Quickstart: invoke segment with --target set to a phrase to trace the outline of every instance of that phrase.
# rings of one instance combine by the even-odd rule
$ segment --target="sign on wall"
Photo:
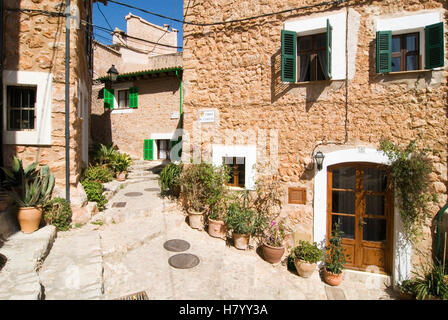
[[[213,110],[207,110],[205,111],[200,111],[199,114],[199,122],[204,123],[211,122],[215,122],[215,111]]]
[[[179,119],[180,116],[179,112],[174,112],[172,113],[170,118],[173,119]]]

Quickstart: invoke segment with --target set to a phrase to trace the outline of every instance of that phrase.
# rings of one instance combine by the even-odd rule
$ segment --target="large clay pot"
[[[225,225],[224,221],[216,220],[209,218],[208,219],[208,232],[212,237],[225,239],[226,238],[227,228],[226,223]]]
[[[121,172],[117,174],[117,181],[125,181],[127,176],[127,172],[125,171],[126,172]]]
[[[316,269],[317,265],[317,263],[309,263],[303,260],[295,258],[294,260],[294,264],[299,275],[305,278],[309,278],[313,274]]]
[[[28,234],[33,232],[37,230],[41,221],[42,215],[42,211],[41,207],[22,207],[18,209],[18,219],[20,226],[22,232]]]
[[[339,274],[335,274],[330,272],[325,269],[324,270],[324,279],[326,283],[332,286],[337,286],[342,282],[343,278],[343,274],[342,272]]]
[[[241,234],[233,233],[234,246],[238,249],[242,250],[246,250],[248,247],[250,235],[248,234]]]
[[[193,211],[188,213],[189,220],[189,224],[191,228],[202,230],[203,228],[203,213]]]
[[[280,262],[285,250],[284,246],[280,247],[276,247],[263,243],[262,248],[262,253],[265,260],[270,263],[274,264]]]

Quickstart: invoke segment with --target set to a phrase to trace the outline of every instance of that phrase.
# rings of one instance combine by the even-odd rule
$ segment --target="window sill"
[[[133,113],[134,110],[138,108],[121,108],[119,109],[112,109],[111,112],[113,114],[122,114]]]
[[[420,69],[420,70],[402,71],[393,72],[385,73],[378,73],[378,75],[395,75],[412,74],[425,73],[435,71],[444,70],[442,69]]]
[[[247,190],[243,187],[238,187],[226,185],[226,188],[233,191],[244,191]]]
[[[321,80],[311,81],[295,82],[294,84],[300,85],[315,84],[328,84],[336,80],[330,79],[328,80]],[[344,80],[343,78],[342,80]]]

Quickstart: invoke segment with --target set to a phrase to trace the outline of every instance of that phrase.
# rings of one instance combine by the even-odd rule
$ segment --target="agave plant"
[[[8,193],[15,203],[20,207],[35,207],[39,206],[43,204],[50,199],[52,191],[54,187],[55,182],[55,178],[53,174],[50,174],[48,165],[41,168],[41,172],[37,171],[37,176],[33,177],[27,176],[22,176],[21,179],[22,182],[20,186],[12,188]]]
[[[1,187],[6,190],[10,190],[15,187],[22,185],[23,180],[24,178],[32,180],[36,178],[39,173],[36,169],[38,164],[35,162],[32,163],[25,168],[24,168],[21,160],[14,156],[12,165],[10,169],[4,167],[0,167],[0,169],[5,173],[5,178],[2,182]]]

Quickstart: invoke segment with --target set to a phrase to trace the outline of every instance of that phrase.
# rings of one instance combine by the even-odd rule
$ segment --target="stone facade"
[[[56,189],[64,190],[65,186],[65,32],[65,17],[37,12],[24,11],[20,12],[16,9],[28,9],[64,12],[64,8],[58,8],[59,2],[54,0],[27,0],[23,1],[11,0],[4,2],[4,20],[3,24],[4,36],[3,46],[4,50],[3,79],[5,87],[5,72],[22,77],[33,78],[34,73],[50,76],[51,82],[46,93],[50,98],[41,106],[36,106],[49,116],[48,125],[43,129],[40,124],[36,124],[36,129],[47,131],[42,133],[50,138],[43,143],[27,143],[26,139],[15,143],[5,139],[5,129],[3,125],[3,147],[4,165],[8,166],[14,155],[22,159],[25,165],[35,161],[42,165],[48,164],[56,179]],[[70,185],[75,188],[80,178],[82,168],[85,164],[86,154],[88,138],[88,133],[83,132],[83,122],[89,112],[89,108],[91,92],[91,71],[88,60],[88,45],[91,38],[83,25],[78,26],[73,18],[70,33],[70,154]],[[89,21],[92,15],[92,1],[73,0],[71,3],[73,8],[77,7],[80,19]],[[37,87],[39,100],[39,83]],[[73,15],[77,10],[72,9]]]
[[[433,218],[446,201],[447,165],[446,133],[448,32],[447,23],[448,8],[445,1],[393,1],[377,2],[349,1],[344,4],[303,9],[230,24],[211,26],[184,25],[184,128],[194,148],[187,147],[184,138],[183,159],[188,161],[200,143],[202,150],[213,150],[212,144],[224,144],[228,130],[252,131],[258,133],[273,131],[278,135],[278,173],[286,192],[288,187],[306,187],[306,205],[288,204],[285,196],[283,214],[288,217],[297,232],[308,234],[316,240],[316,203],[321,195],[314,194],[316,173],[313,156],[318,149],[325,154],[334,151],[360,147],[378,149],[381,139],[387,139],[404,146],[416,138],[419,146],[436,150],[439,154],[433,157],[434,171],[431,175],[431,192],[439,195],[438,203],[432,206],[425,230],[425,235],[417,248],[426,251],[431,249]],[[347,27],[344,33],[347,39],[343,59],[332,64],[346,63],[345,76],[340,80],[297,83],[281,82],[281,31],[287,22],[342,13]],[[437,70],[380,75],[375,70],[376,22],[379,17],[394,17],[428,11],[437,12],[445,23],[445,67]],[[185,20],[206,23],[239,19],[315,4],[312,0],[288,1],[239,1],[233,0],[211,1],[200,0],[188,8],[189,1],[184,2]],[[215,111],[215,123],[198,123],[198,112],[205,109]],[[243,139],[236,143],[244,145],[252,143]],[[268,137],[268,150],[273,148]],[[257,160],[257,168],[265,164]],[[208,139],[214,134],[213,143]]]
[[[127,33],[130,38],[114,33],[113,45],[108,46],[98,42],[94,42],[94,54],[95,58],[94,75],[97,80],[92,89],[91,135],[93,142],[107,144],[113,143],[123,152],[130,154],[134,158],[143,160],[143,147],[144,139],[170,139],[172,135],[180,125],[180,85],[182,77],[182,53],[176,53],[176,49],[135,41],[131,37],[140,38],[155,42],[161,38],[161,44],[166,44],[173,47],[177,47],[177,30],[169,31],[167,25],[163,28],[152,24],[139,17],[130,14],[124,18],[127,20]],[[115,90],[133,87],[138,87],[138,107],[134,109],[116,109],[116,104],[113,110],[104,109],[104,90],[106,86]],[[104,78],[112,63],[120,73],[117,81],[113,83]],[[162,70],[171,70],[166,73]],[[174,74],[177,69],[178,75]]]

